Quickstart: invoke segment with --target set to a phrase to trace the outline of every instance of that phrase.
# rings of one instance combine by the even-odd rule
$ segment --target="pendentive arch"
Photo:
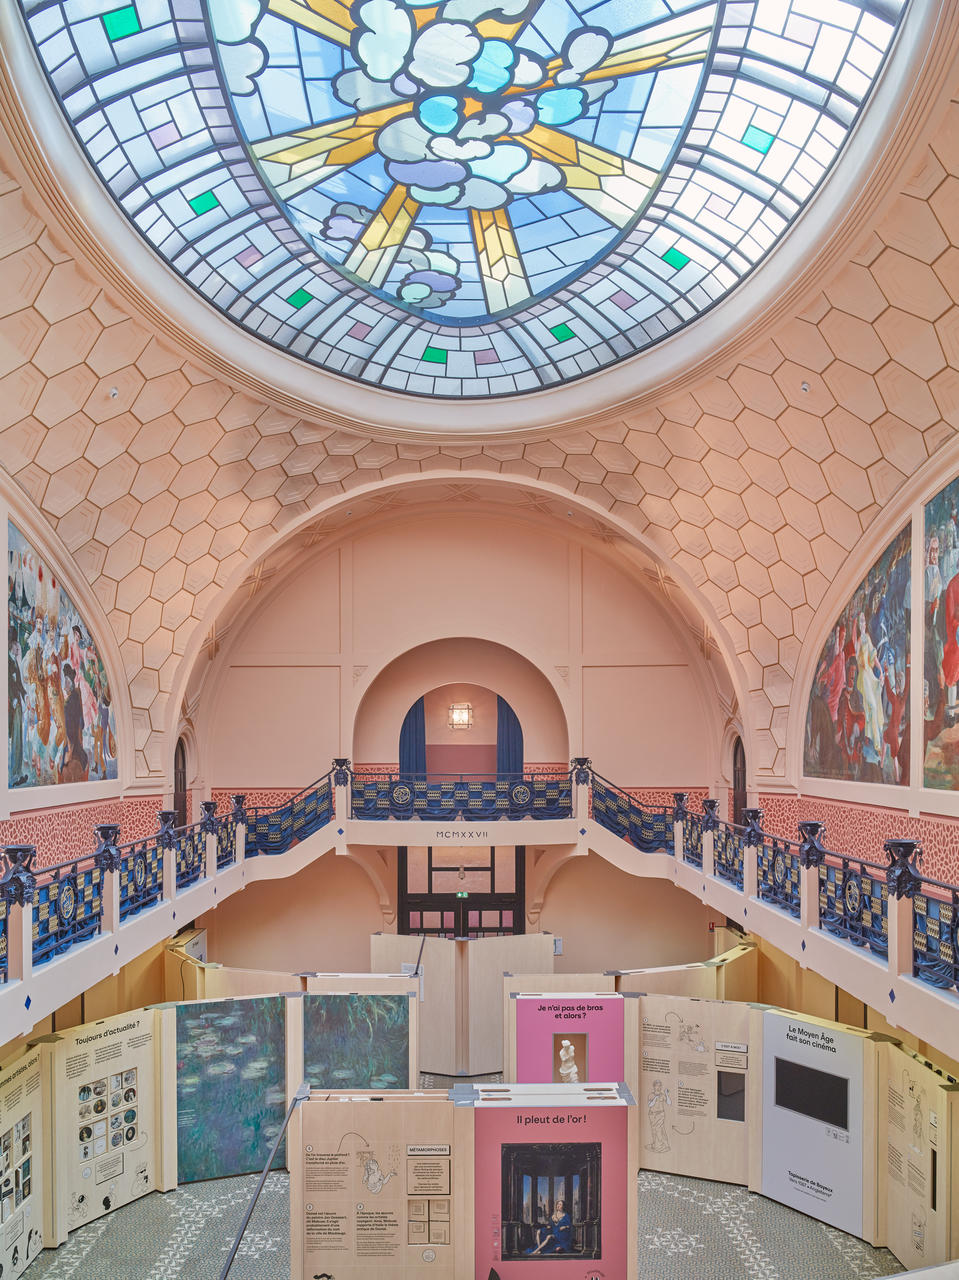
[[[862,535],[823,596],[804,637],[793,682],[787,730],[787,781],[796,791],[839,798],[853,802],[904,808],[916,813],[921,809],[959,814],[959,794],[922,788],[923,738],[914,731],[922,724],[922,678],[911,679],[909,711],[913,732],[909,782],[905,786],[834,779],[803,778],[803,757],[807,709],[819,657],[836,620],[869,570],[903,528],[910,524],[912,536],[910,587],[911,657],[914,677],[922,660],[922,608],[911,607],[924,600],[923,565],[924,532],[923,511],[925,503],[959,475],[959,437],[945,444],[907,480]]]
[[[557,517],[555,526],[584,539],[599,535],[630,550],[632,556],[618,555],[611,562],[638,581],[640,571],[633,558],[637,553],[671,580],[685,606],[685,611],[671,595],[666,610],[677,619],[677,634],[687,655],[695,655],[695,647],[685,625],[678,625],[689,613],[698,620],[711,661],[720,660],[740,711],[748,753],[753,731],[745,670],[714,607],[685,571],[629,522],[585,496],[573,494],[558,486],[526,476],[492,475],[487,471],[439,470],[394,477],[389,483],[375,480],[317,504],[270,539],[257,556],[244,563],[226,581],[188,643],[174,678],[164,729],[167,742],[176,726],[175,709],[181,705],[209,640],[211,630],[242,597],[242,588],[259,566],[288,550],[298,534],[321,521],[347,515],[366,497],[415,494],[416,489],[440,482],[458,486],[502,486],[518,494],[523,492],[552,501],[573,523],[566,527]],[[702,663],[693,661],[690,665],[706,707],[714,705],[716,693],[705,677]],[[340,537],[352,536],[353,528],[340,525],[330,529],[330,541],[318,548],[318,555],[331,548]],[[353,691],[355,706],[375,672],[367,671],[358,676]],[[548,672],[551,665],[545,655],[529,655],[531,662]],[[552,679],[562,702],[571,695]],[[278,590],[287,570],[285,563],[277,574]],[[715,724],[715,741],[719,740],[723,724]],[[215,697],[215,684],[203,694]],[[412,513],[411,504],[402,508],[407,516]],[[423,642],[437,637],[423,635]],[[578,722],[573,714],[569,724]]]
[[[62,805],[67,802],[96,799],[125,792],[136,777],[135,760],[137,733],[124,665],[114,631],[95,591],[59,536],[19,486],[0,467],[0,542],[7,548],[7,519],[11,521],[52,568],[79,612],[97,646],[107,673],[115,716],[118,776],[116,780],[57,785],[41,788],[30,788],[30,798],[23,807],[31,809]],[[9,793],[8,800],[12,802],[17,793]]]

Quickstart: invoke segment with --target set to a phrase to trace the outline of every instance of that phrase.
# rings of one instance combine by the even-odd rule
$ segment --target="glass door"
[[[402,934],[471,938],[525,933],[525,847],[479,847],[475,848],[441,847],[399,847],[398,852],[398,931]]]

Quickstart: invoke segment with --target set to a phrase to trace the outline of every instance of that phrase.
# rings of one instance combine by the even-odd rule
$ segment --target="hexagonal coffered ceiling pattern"
[[[783,774],[787,709],[801,646],[826,589],[875,517],[903,483],[959,425],[959,105],[953,105],[889,210],[800,315],[780,324],[731,367],[644,412],[615,416],[593,428],[526,443],[393,444],[295,419],[224,384],[158,340],[121,309],[47,229],[32,196],[8,176],[0,187],[0,461],[61,536],[107,612],[122,653],[135,711],[138,774],[162,774],[167,698],[190,639],[209,630],[213,600],[289,526],[328,500],[370,483],[450,470],[491,478],[496,474],[551,485],[629,523],[690,578],[715,611],[744,667],[755,727],[754,758],[759,777]]]

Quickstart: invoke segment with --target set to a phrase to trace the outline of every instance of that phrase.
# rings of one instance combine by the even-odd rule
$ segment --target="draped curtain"
[[[399,768],[401,774],[417,774],[422,775],[426,773],[426,754],[425,709],[424,699],[422,696],[412,705],[405,718],[401,729],[399,743]]]
[[[509,704],[497,694],[497,770],[498,774],[509,773],[522,774],[524,765],[522,729],[519,720]]]

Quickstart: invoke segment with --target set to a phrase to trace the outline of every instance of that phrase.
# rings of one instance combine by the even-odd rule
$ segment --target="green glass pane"
[[[551,326],[549,330],[556,340],[561,343],[573,338],[575,335],[574,331],[565,323],[561,323],[554,326]]]
[[[113,42],[141,31],[141,27],[135,5],[129,5],[101,15],[103,24],[109,40]]]
[[[313,296],[305,288],[299,288],[286,299],[289,305],[299,310],[309,302],[313,300]]]
[[[768,152],[776,136],[750,124],[743,135],[742,142],[751,148],[763,154]]]
[[[689,257],[673,246],[662,255],[662,260],[669,266],[677,270],[681,269],[687,265],[690,260]]]
[[[448,353],[446,349],[433,346],[427,346],[423,354],[422,359],[428,362],[446,365]]]
[[[218,206],[219,202],[213,191],[206,191],[192,198],[188,202],[194,213],[198,215],[205,213]]]

